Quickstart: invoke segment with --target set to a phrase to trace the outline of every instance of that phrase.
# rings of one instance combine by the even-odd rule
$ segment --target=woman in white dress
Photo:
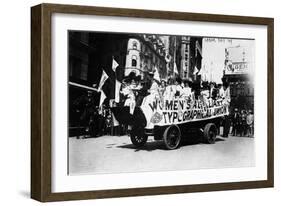
[[[184,86],[182,96],[185,98],[190,98],[192,93],[191,88],[189,86],[189,82],[188,81],[184,81]]]
[[[173,83],[173,79],[169,79],[168,82],[168,84],[166,88],[164,93],[164,97],[167,99],[173,99],[175,95],[176,91],[175,85]]]

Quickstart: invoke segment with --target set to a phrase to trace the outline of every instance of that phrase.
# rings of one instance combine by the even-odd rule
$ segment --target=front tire
[[[144,132],[144,128],[140,127],[133,127],[131,132],[130,135],[131,142],[137,147],[141,147],[145,145],[147,141],[148,137]]]
[[[163,137],[165,145],[167,149],[172,150],[178,148],[179,145],[181,140],[181,133],[180,128],[176,125],[172,125],[168,127],[167,127],[164,132]]]
[[[204,138],[206,143],[210,144],[214,144],[216,140],[217,133],[217,129],[216,125],[212,123],[209,123],[205,125],[204,132]]]

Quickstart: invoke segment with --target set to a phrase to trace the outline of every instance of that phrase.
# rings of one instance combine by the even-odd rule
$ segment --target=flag
[[[98,92],[100,92],[102,88],[102,87],[107,79],[108,79],[108,76],[104,70],[103,71],[100,81],[98,89]]]
[[[100,96],[100,100],[99,105],[101,107],[103,103],[106,98],[106,96],[104,92],[102,91],[104,90],[99,91],[101,92]]]
[[[173,70],[174,74],[178,74],[178,72],[177,67],[175,61],[174,63],[174,69]]]
[[[115,102],[119,103],[120,101],[120,96],[121,82],[116,79],[115,82]]]
[[[122,76],[121,78],[122,74],[120,77],[120,72],[123,72],[119,69],[116,68],[120,65],[115,61],[114,57],[113,59],[112,65],[112,69],[115,73],[115,102],[119,103],[120,101],[120,92],[121,86]]]
[[[113,59],[112,65],[112,69],[115,73],[117,67],[120,65],[114,60],[114,57]]]
[[[154,71],[153,79],[154,79],[160,82],[160,77],[157,67],[155,67],[155,73]]]
[[[226,64],[228,71],[234,72],[234,68],[232,62],[233,61],[230,61],[228,60]]]
[[[203,69],[201,68],[197,75],[199,75],[203,76],[204,73],[205,75],[205,69]]]
[[[194,70],[193,75],[196,75],[199,71],[196,66],[195,66]]]
[[[112,114],[113,126],[119,126],[119,122],[118,121],[115,117],[113,113]]]

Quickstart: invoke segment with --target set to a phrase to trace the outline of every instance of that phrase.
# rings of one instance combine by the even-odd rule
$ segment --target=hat
[[[238,112],[238,109],[236,108],[233,110],[236,112]]]
[[[175,79],[176,83],[177,81],[180,85],[182,81],[180,77],[178,77]]]
[[[185,80],[183,80],[184,85],[185,84],[189,84],[189,82],[186,78]]]
[[[135,78],[135,81],[140,81],[141,80],[141,76],[139,75],[138,74]]]
[[[229,88],[229,83],[228,82],[224,82],[223,85],[223,86],[227,88],[228,86]]]
[[[130,78],[131,80],[136,78],[136,73],[134,72],[130,72],[128,76],[129,80]]]
[[[128,76],[125,76],[123,81],[126,83],[128,83],[132,81],[134,79],[135,80],[136,79],[136,75],[135,72],[130,72]]]

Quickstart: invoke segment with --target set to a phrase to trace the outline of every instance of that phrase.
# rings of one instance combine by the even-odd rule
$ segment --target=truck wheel
[[[145,145],[145,144],[147,141],[148,137],[144,132],[144,128],[140,127],[133,127],[131,132],[130,135],[131,142],[137,147],[141,147],[141,146]]]
[[[175,149],[179,146],[181,139],[181,133],[180,128],[176,125],[172,125],[168,127],[167,127],[164,132],[163,137],[166,148],[170,150]]]
[[[209,144],[214,144],[216,139],[217,133],[217,129],[216,125],[212,123],[209,123],[205,125],[204,132],[204,137],[205,141]]]

